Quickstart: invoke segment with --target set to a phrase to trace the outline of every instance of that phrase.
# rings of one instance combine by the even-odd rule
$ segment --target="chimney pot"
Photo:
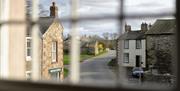
[[[148,30],[148,26],[146,22],[144,23],[142,22],[141,26],[141,30],[142,32],[146,32]]]
[[[126,24],[125,25],[125,32],[130,32],[131,30],[131,26]]]
[[[58,8],[55,4],[55,2],[52,2],[52,6],[50,6],[50,17],[58,17]]]

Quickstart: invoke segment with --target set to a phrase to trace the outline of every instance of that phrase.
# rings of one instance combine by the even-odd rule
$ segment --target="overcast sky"
[[[155,14],[165,12],[175,13],[175,0],[125,0],[125,13],[128,14],[142,14],[146,13]],[[79,0],[79,6],[78,10],[77,10],[80,16],[106,16],[113,15],[115,16],[119,14],[119,9],[120,5],[119,0]],[[104,32],[118,32],[119,30],[118,22],[115,18],[114,20],[107,20],[89,21],[79,22],[78,24],[78,28],[81,34],[101,34]],[[70,1],[72,0],[54,0],[56,2],[59,9],[59,16],[60,18],[69,17],[71,12],[71,5]],[[166,19],[170,18],[174,18],[170,16],[167,17],[151,18],[130,19],[126,19],[126,23],[131,25],[132,26],[132,30],[136,30],[140,29],[140,26],[142,22],[145,22],[153,24],[154,23],[156,19],[162,18],[166,18]],[[53,0],[40,0],[40,2],[45,10],[49,10],[49,5],[50,7],[51,3]],[[62,23],[64,27],[64,34],[65,34],[69,33],[70,29],[70,22],[62,22]],[[47,16],[49,15],[48,13]]]

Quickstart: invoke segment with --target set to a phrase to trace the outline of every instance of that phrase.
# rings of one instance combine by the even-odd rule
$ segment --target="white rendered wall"
[[[136,55],[140,55],[141,57],[141,62],[143,62],[142,67],[145,67],[146,63],[146,42],[144,38],[142,41],[141,39],[141,45],[142,45],[141,49],[136,49],[136,40],[129,40],[129,49],[124,49],[123,47],[123,55],[125,53],[129,53],[129,63],[125,63],[123,62],[124,58],[122,55],[121,59],[123,61],[121,61],[123,65],[123,66],[130,67],[135,67],[136,63]],[[122,42],[123,44],[124,46],[124,41]]]

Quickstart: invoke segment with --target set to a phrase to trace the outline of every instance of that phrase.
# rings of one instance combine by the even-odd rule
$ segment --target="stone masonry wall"
[[[157,69],[158,73],[163,73],[161,74],[168,73],[172,73],[172,67],[173,67],[172,65],[176,63],[174,63],[175,61],[175,49],[176,51],[175,44],[175,40],[174,35],[147,35],[146,40],[147,38],[147,44],[146,42],[147,50],[147,60],[148,64],[153,64],[155,69]]]

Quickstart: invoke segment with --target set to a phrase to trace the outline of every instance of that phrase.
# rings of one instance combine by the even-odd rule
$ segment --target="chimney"
[[[148,24],[146,23],[142,23],[141,26],[141,31],[146,32],[148,29]]]
[[[126,24],[125,25],[125,32],[130,32],[131,30],[131,26]]]
[[[50,6],[50,17],[58,17],[58,8],[55,4],[55,2],[52,2],[52,6]]]
[[[151,22],[149,25],[149,29],[148,30],[152,27]]]

